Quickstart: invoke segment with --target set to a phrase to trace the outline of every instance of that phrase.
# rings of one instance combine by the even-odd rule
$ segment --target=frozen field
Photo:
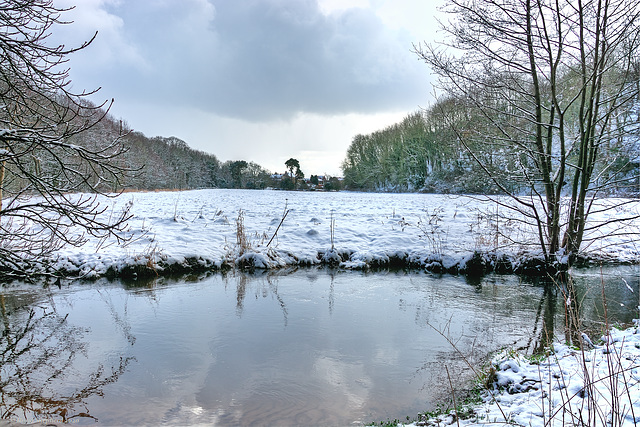
[[[458,196],[415,194],[336,193],[235,190],[196,190],[180,192],[127,193],[103,202],[112,206],[104,215],[110,215],[131,203],[133,216],[129,231],[133,239],[124,246],[118,246],[115,241],[89,240],[82,248],[67,248],[59,252],[56,265],[72,274],[95,277],[104,275],[110,267],[117,272],[130,265],[151,265],[157,269],[190,264],[210,268],[236,264],[260,268],[271,268],[334,262],[345,268],[365,268],[397,261],[424,268],[436,261],[446,269],[462,265],[474,251],[506,254],[515,264],[524,255],[535,256],[537,251],[532,230],[517,228],[517,222],[505,219],[509,212],[494,203]],[[630,263],[639,257],[635,242],[636,224],[615,224],[614,236],[591,243],[585,250],[591,255]],[[621,217],[638,214],[638,202],[633,202],[614,212]],[[613,211],[592,216],[593,222],[611,220]],[[238,243],[238,220],[242,215],[245,243]]]

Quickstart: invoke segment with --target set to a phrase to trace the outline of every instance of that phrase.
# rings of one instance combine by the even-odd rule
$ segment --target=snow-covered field
[[[457,425],[464,426],[473,425],[496,426],[512,425],[537,427],[574,425],[587,426],[635,426],[640,424],[640,337],[637,326],[623,331],[613,329],[592,349],[584,352],[561,344],[554,344],[554,351],[547,359],[534,363],[520,354],[512,353],[502,353],[493,360],[495,371],[493,389],[484,393],[484,404],[478,405],[466,412],[466,419],[456,419],[454,413],[422,420],[411,425]]]
[[[133,275],[142,270],[130,266],[147,266],[156,271],[171,269],[186,271],[193,268],[215,268],[238,265],[260,268],[273,268],[298,265],[337,264],[345,268],[363,268],[396,263],[439,271],[463,270],[466,262],[474,252],[505,254],[516,269],[523,254],[536,256],[535,239],[534,230],[523,230],[517,223],[504,218],[508,213],[494,203],[460,196],[414,194],[338,193],[235,190],[196,190],[179,192],[126,193],[114,199],[101,200],[112,207],[104,215],[112,215],[131,203],[133,216],[129,231],[132,240],[122,247],[114,241],[91,239],[81,248],[67,247],[57,253],[55,267],[64,269],[71,275],[98,277],[110,273],[120,274],[127,270]],[[637,261],[639,251],[634,242],[640,220],[620,231],[587,247],[587,252],[594,256],[625,262]],[[640,203],[632,202],[614,212],[621,217],[638,214]],[[591,216],[594,223],[614,218],[611,211]],[[238,243],[238,220],[242,216],[246,243]],[[517,245],[508,242],[505,236],[522,243]]]

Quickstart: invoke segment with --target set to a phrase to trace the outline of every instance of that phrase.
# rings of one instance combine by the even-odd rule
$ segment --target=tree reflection
[[[239,318],[242,316],[244,309],[244,299],[245,301],[247,283],[248,279],[246,275],[240,274],[237,280],[236,293],[236,312]]]
[[[550,283],[544,284],[543,292],[537,310],[535,318],[534,329],[529,342],[529,347],[535,338],[532,348],[532,353],[537,354],[545,352],[548,347],[552,344],[554,337],[555,320],[557,303],[556,287]],[[540,331],[538,331],[538,326],[542,320]]]
[[[3,328],[0,340],[0,418],[20,418],[27,420],[57,419],[66,422],[75,418],[93,418],[85,402],[91,395],[103,396],[103,387],[116,381],[133,358],[121,358],[118,364],[108,369],[100,364],[90,375],[83,387],[67,392],[70,388],[64,384],[70,381],[74,373],[72,365],[77,355],[86,354],[87,343],[83,339],[85,329],[70,325],[67,320],[68,314],[62,315],[50,307],[32,303],[29,308],[23,301],[0,294],[0,308]]]
[[[562,296],[565,315],[565,342],[571,345],[582,346],[581,333],[581,297],[579,297],[577,287],[572,277],[568,274],[561,278],[561,282],[559,286]]]
[[[565,343],[579,347],[583,345],[582,335],[585,331],[585,323],[594,322],[598,324],[606,323],[613,319],[608,319],[605,312],[605,319],[598,318],[598,313],[584,313],[585,305],[594,306],[602,305],[606,307],[605,282],[599,284],[600,288],[597,293],[588,298],[589,288],[593,288],[594,282],[578,283],[572,274],[565,273],[556,277],[537,278],[532,284],[543,287],[543,293],[540,300],[534,323],[534,329],[527,348],[532,350],[534,354],[544,352],[552,344],[554,339],[563,338]]]
[[[329,311],[330,315],[333,315],[333,313],[335,302],[335,288],[334,284],[335,280],[335,272],[331,271],[329,273],[330,278],[329,297],[328,295]]]
[[[538,305],[534,322],[534,328],[526,348],[534,354],[544,353],[552,344],[557,332],[564,334],[564,339],[567,344],[581,346],[582,316],[584,289],[579,289],[571,275],[567,273],[557,277],[541,277],[533,280],[533,284],[542,287],[543,291]],[[564,325],[557,326],[556,317],[560,312],[563,313]]]
[[[257,286],[255,286],[255,298],[258,299],[259,297],[266,298],[271,294],[275,298],[283,314],[284,320],[284,325],[287,326],[288,322],[288,309],[286,303],[280,294],[278,288],[278,284],[277,275],[269,274],[265,276],[257,275],[253,275],[249,273],[240,272],[236,276],[236,313],[238,317],[242,317],[244,310],[244,305],[248,289],[251,282],[255,282]],[[226,275],[224,280],[227,280]]]

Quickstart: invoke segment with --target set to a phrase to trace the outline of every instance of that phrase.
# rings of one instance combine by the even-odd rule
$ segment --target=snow
[[[56,254],[53,266],[72,275],[94,278],[110,274],[137,274],[146,270],[156,273],[164,270],[183,271],[196,268],[211,269],[237,266],[251,268],[279,268],[291,266],[327,264],[354,269],[393,265],[410,265],[436,272],[456,271],[474,267],[469,263],[475,251],[494,254],[494,258],[479,261],[488,264],[506,256],[515,269],[526,264],[527,260],[540,255],[531,231],[517,228],[518,224],[498,217],[496,204],[485,199],[443,195],[409,194],[295,192],[264,190],[192,190],[194,191],[125,193],[115,198],[98,198],[98,202],[112,206],[104,212],[105,217],[120,211],[131,203],[132,215],[127,234],[132,239],[123,246],[114,241],[92,238],[82,247],[65,247]],[[590,256],[623,262],[635,262],[639,256],[634,237],[640,221],[625,225],[625,230],[591,244],[588,248]],[[248,247],[240,248],[237,242],[237,220],[241,209]],[[640,202],[626,201],[625,207],[614,212],[619,215],[637,215]],[[612,219],[610,211],[592,214],[595,221]],[[502,235],[506,235],[519,243],[506,242]],[[290,210],[276,234],[286,210]],[[609,198],[606,203],[621,202]]]
[[[437,426],[452,425],[468,426],[472,425],[499,426],[510,424],[523,426],[604,425],[633,426],[640,422],[640,335],[637,326],[625,330],[611,329],[593,349],[583,351],[558,343],[553,346],[553,351],[541,361],[535,362],[523,355],[503,352],[494,357],[491,364],[495,373],[495,380],[489,389],[483,392],[483,403],[467,408],[465,419],[456,419],[455,412],[413,422],[412,426],[429,425]]]

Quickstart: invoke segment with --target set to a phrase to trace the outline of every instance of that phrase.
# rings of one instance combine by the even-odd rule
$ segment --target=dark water
[[[490,276],[477,280],[412,272],[374,273],[303,270],[291,273],[216,275],[191,281],[163,279],[137,284],[103,281],[52,286],[13,284],[0,288],[3,324],[0,410],[3,416],[29,422],[38,419],[65,419],[75,423],[115,425],[133,424],[296,425],[346,425],[414,416],[450,394],[450,386],[462,387],[473,374],[467,363],[480,364],[488,353],[504,346],[534,349],[547,326],[561,336],[564,314],[561,290],[512,276]],[[608,321],[629,322],[638,315],[638,272],[636,268],[620,267],[603,270],[581,270],[574,274],[586,326],[593,331],[603,328],[605,311],[601,296],[601,282],[605,282]]]

